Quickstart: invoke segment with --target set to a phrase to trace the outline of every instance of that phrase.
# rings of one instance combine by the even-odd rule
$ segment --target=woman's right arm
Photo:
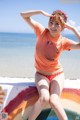
[[[21,12],[21,15],[28,24],[33,28],[34,28],[36,21],[31,18],[33,15],[42,14],[45,16],[49,17],[53,16],[52,15],[48,13],[41,10],[33,10],[31,11],[27,11]]]

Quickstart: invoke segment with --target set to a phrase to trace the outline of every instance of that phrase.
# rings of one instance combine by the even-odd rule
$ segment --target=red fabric
[[[64,72],[62,71],[59,72],[52,75],[45,75],[41,73],[37,72],[39,74],[44,76],[48,78],[49,81],[53,81],[51,80],[62,73]]]

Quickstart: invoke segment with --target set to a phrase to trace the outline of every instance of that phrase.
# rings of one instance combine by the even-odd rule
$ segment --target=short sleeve
[[[36,22],[35,25],[34,29],[34,33],[35,33],[38,38],[44,30],[45,29],[44,26],[43,27],[40,23]]]
[[[72,40],[65,37],[63,37],[62,42],[63,51],[64,50],[71,50],[71,45],[75,44],[75,41]]]

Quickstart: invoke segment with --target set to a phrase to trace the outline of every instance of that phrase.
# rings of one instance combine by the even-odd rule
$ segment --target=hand
[[[64,30],[66,28],[70,30],[74,29],[72,28],[74,27],[70,25],[64,21],[62,17],[60,17],[60,21],[62,22]]]
[[[73,30],[73,26],[72,26],[67,23],[66,22],[64,27],[70,30]]]

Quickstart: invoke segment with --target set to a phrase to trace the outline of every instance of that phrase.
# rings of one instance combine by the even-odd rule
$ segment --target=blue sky
[[[14,33],[19,32],[26,33],[33,32],[31,28],[27,25],[20,15],[20,12],[28,10],[43,10],[49,13],[52,13],[54,10],[59,9],[63,10],[67,15],[68,17],[68,23],[72,24],[73,25],[79,29],[80,31],[80,4],[79,0],[0,0],[0,32],[16,32]],[[41,23],[46,27],[47,27],[48,23],[48,18],[42,15],[37,15],[33,17],[33,18]],[[68,32],[67,29],[66,32]]]

